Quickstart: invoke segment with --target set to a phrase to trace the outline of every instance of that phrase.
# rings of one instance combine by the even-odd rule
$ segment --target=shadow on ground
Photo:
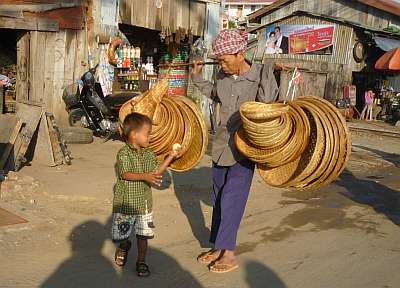
[[[210,247],[208,240],[209,239],[210,231],[206,225],[206,220],[201,208],[202,203],[211,206],[211,200],[210,195],[212,179],[211,173],[211,168],[207,167],[201,167],[184,173],[172,172],[175,193],[180,205],[181,209],[188,219],[193,234],[203,248]]]
[[[106,241],[110,241],[111,219],[109,219],[108,223],[104,225],[96,221],[88,221],[81,224],[72,229],[69,237],[72,252],[70,258],[60,265],[52,275],[42,283],[40,287],[47,288],[80,287],[161,287],[182,287],[199,288],[203,287],[197,279],[189,271],[185,269],[171,256],[159,249],[152,248],[150,242],[147,260],[153,274],[148,278],[137,278],[135,271],[136,247],[137,246],[133,245],[128,257],[127,265],[122,269],[116,267],[114,263],[104,256],[101,251],[103,246]],[[245,279],[248,287],[255,288],[261,287],[280,288],[285,288],[286,286],[272,270],[260,262],[254,261],[249,261],[244,264],[245,274]]]
[[[253,288],[285,288],[286,286],[282,281],[277,274],[263,264],[259,262],[255,261],[250,261],[245,264],[246,276],[246,280],[248,287]]]
[[[376,181],[357,178],[353,173],[346,169],[335,183],[335,184],[345,188],[347,190],[341,194],[355,202],[372,207],[377,213],[383,214],[395,224],[400,226],[400,192],[390,188]]]
[[[148,262],[152,271],[151,277],[147,279],[141,279],[136,276],[135,269],[136,248],[134,244],[128,259],[128,263],[120,273],[118,268],[102,254],[102,248],[105,242],[110,241],[111,221],[110,219],[106,225],[93,221],[87,221],[77,226],[72,230],[69,238],[72,252],[71,257],[59,266],[56,270],[40,287],[47,288],[78,287],[192,287],[196,288],[201,286],[198,282],[189,272],[182,268],[175,259],[158,249],[151,248],[151,242],[148,257]]]
[[[391,163],[396,167],[399,168],[400,166],[400,155],[398,154],[393,153],[389,153],[379,150],[363,146],[359,145],[353,145],[354,147],[368,151],[373,153],[380,157],[384,160]]]

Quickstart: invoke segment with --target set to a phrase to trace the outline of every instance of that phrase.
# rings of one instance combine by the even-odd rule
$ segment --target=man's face
[[[281,29],[277,28],[273,31],[275,31],[275,34],[276,38],[279,38],[281,34],[280,31],[280,30]]]
[[[245,61],[244,54],[243,52],[239,52],[238,54],[232,55],[229,54],[220,56],[218,58],[219,63],[221,67],[226,74],[231,75],[238,74],[239,70],[239,69],[244,61]]]

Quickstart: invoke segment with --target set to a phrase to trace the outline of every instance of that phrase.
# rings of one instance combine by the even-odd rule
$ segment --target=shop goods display
[[[182,96],[172,96],[168,95],[169,85],[168,80],[164,79],[159,81],[154,87],[146,92],[142,95],[127,102],[121,107],[119,115],[119,120],[122,124],[127,115],[134,112],[146,115],[153,120],[153,126],[150,143],[150,147],[161,160],[165,159],[171,149],[179,144],[181,148],[181,156],[171,164],[171,169],[175,171],[181,172],[189,170],[198,164],[205,152],[208,144],[208,132],[202,115],[196,104],[186,97]]]
[[[344,169],[349,159],[351,148],[351,140],[349,131],[344,118],[335,106],[322,98],[311,96],[305,96],[288,103],[278,103],[268,104],[253,102],[244,103],[239,110],[243,124],[241,129],[235,134],[235,141],[239,151],[257,164],[257,170],[266,183],[272,186],[307,189],[311,188],[315,189],[330,183],[336,179]]]

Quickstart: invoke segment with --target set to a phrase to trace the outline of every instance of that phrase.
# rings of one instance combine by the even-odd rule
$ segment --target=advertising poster
[[[334,37],[335,25],[285,25],[279,26],[271,25],[266,28],[266,48],[265,53],[270,54],[332,54],[332,51],[334,43]]]

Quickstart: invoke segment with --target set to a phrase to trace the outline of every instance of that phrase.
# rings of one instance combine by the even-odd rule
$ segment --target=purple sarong
[[[213,208],[212,225],[211,229],[210,242],[214,244],[215,249],[228,250],[234,250],[236,246],[236,242],[237,234],[247,201],[251,185],[254,172],[255,164],[247,159],[232,166],[219,166],[214,163],[213,170],[213,191],[212,196]]]

